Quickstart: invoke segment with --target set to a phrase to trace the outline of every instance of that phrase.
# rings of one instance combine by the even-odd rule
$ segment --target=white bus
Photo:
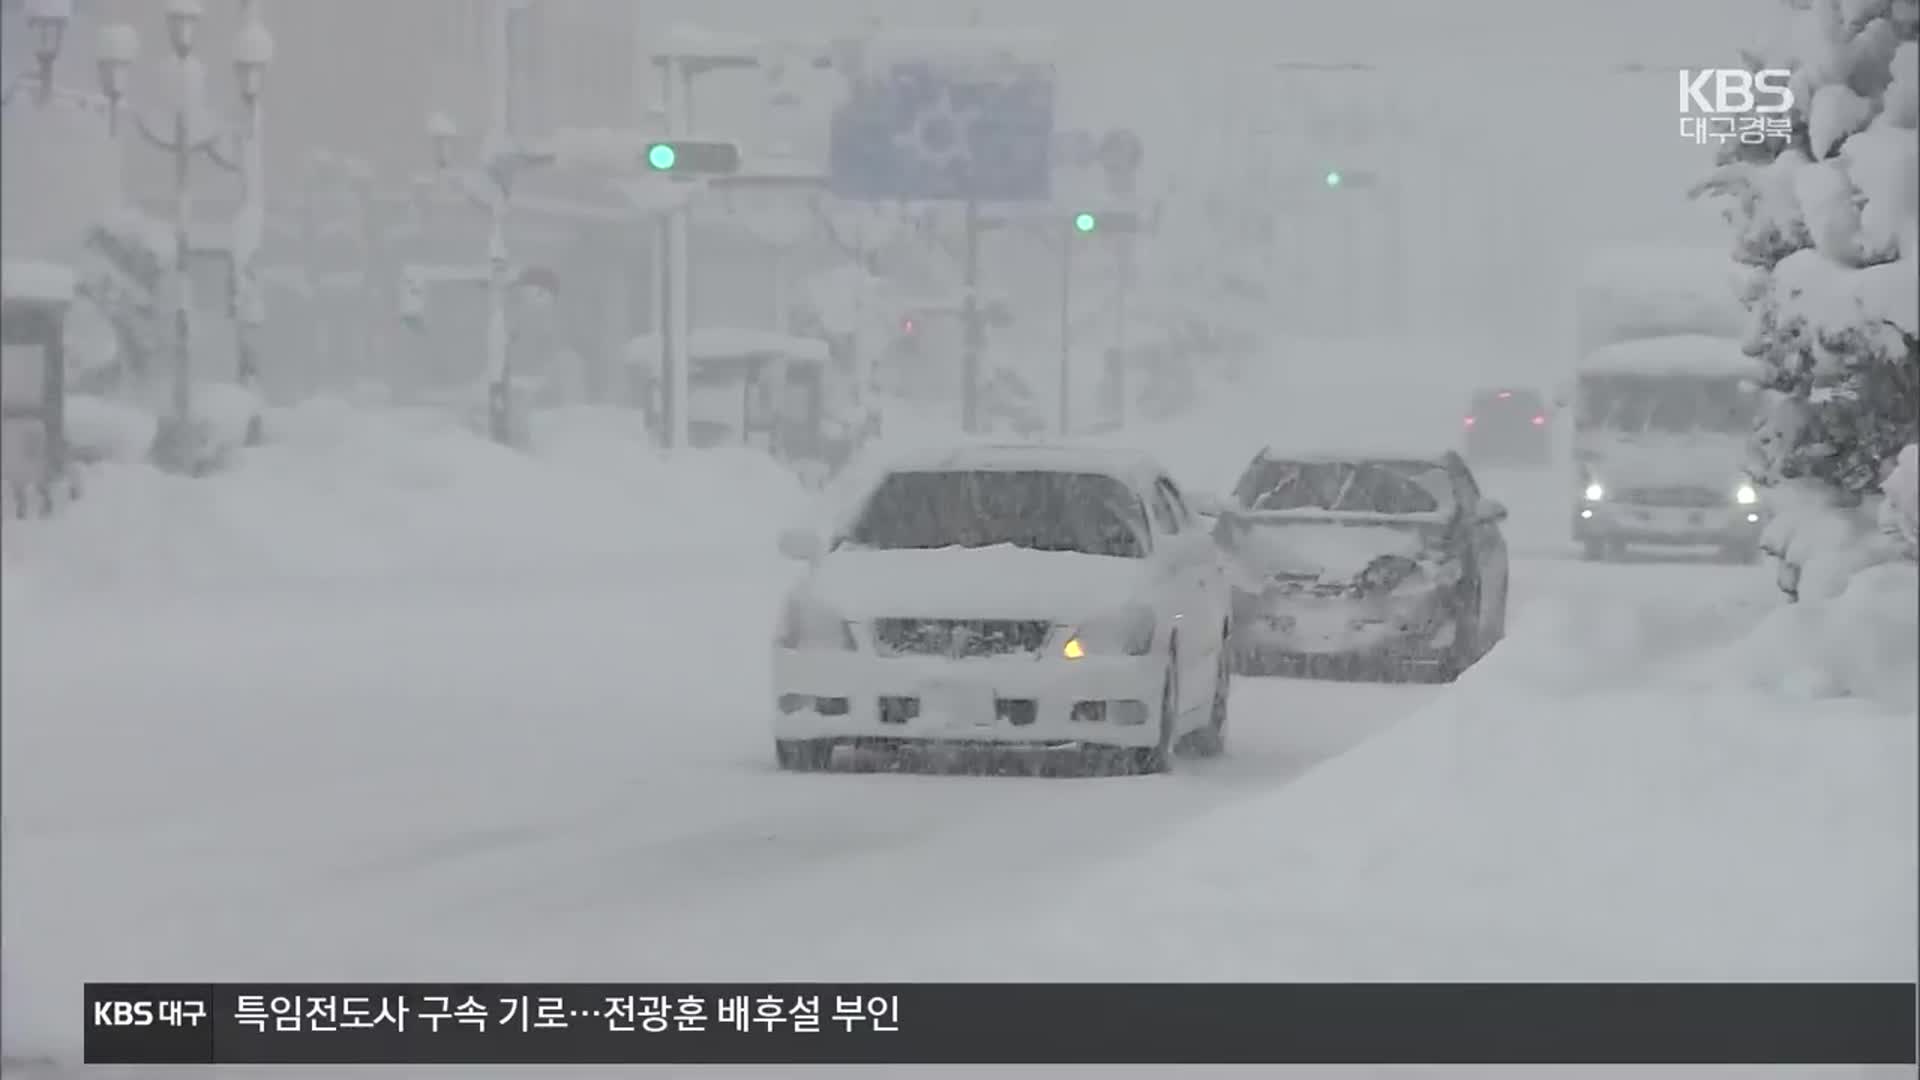
[[[1729,558],[1756,560],[1766,514],[1758,492],[1745,474],[1747,443],[1759,405],[1754,383],[1760,368],[1741,348],[1748,317],[1736,294],[1741,270],[1722,251],[1675,250],[1612,251],[1593,261],[1577,295],[1577,354],[1572,397],[1577,484],[1573,531],[1589,559],[1616,559],[1634,545],[1717,548]]]

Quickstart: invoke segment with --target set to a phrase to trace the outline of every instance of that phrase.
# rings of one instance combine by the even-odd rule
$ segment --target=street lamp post
[[[436,170],[488,216],[487,264],[487,412],[490,437],[504,445],[516,445],[518,438],[507,312],[512,270],[506,230],[516,181],[522,173],[550,162],[553,154],[532,150],[517,143],[512,128],[514,82],[509,66],[509,41],[512,21],[525,14],[527,0],[500,0],[490,34],[493,74],[490,86],[490,115],[478,169],[457,172],[452,164],[453,145],[459,134],[451,120],[438,112],[429,119],[428,132],[434,147]]]
[[[30,0],[27,9],[27,19],[32,40],[36,69],[38,101],[42,104],[49,102],[53,94],[53,71],[71,16],[71,0]]]
[[[260,150],[263,128],[260,98],[273,53],[273,39],[261,23],[253,0],[242,0],[242,27],[234,40],[233,61],[246,116],[237,130],[223,133],[213,121],[205,97],[205,68],[196,53],[198,27],[204,14],[203,0],[167,0],[165,11],[168,42],[175,61],[177,88],[171,125],[156,125],[136,109],[134,126],[148,143],[171,154],[174,162],[173,342],[174,360],[170,414],[163,420],[154,449],[156,462],[183,470],[193,466],[203,438],[194,414],[192,289],[190,279],[193,158],[202,155],[242,178],[244,196],[227,251],[232,266],[232,310],[235,319],[240,382],[251,387],[257,382],[256,332],[265,317],[253,266],[264,226],[264,166]],[[102,28],[98,52],[99,80],[107,100],[110,130],[117,135],[129,68],[137,55],[139,39],[131,27],[117,24]],[[235,146],[231,154],[221,148],[222,137]]]

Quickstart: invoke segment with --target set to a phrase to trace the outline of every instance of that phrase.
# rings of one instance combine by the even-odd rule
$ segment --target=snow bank
[[[7,582],[60,592],[426,578],[541,572],[578,566],[741,550],[768,558],[775,528],[798,512],[807,497],[790,475],[765,456],[743,451],[703,452],[668,463],[648,445],[638,424],[617,413],[569,409],[534,422],[535,452],[523,455],[479,439],[456,419],[436,411],[368,410],[325,399],[268,416],[273,439],[216,476],[190,480],[122,461],[94,466],[85,478],[86,495],[59,519],[26,523],[9,539]]]
[[[1852,576],[1867,568],[1899,557],[1899,543],[1879,528],[1879,497],[1870,497],[1854,507],[1837,505],[1830,492],[1811,481],[1785,481],[1770,490],[1768,497],[1774,516],[1762,536],[1762,548],[1777,557],[1782,588],[1801,600],[1833,599],[1845,591]]]
[[[1859,697],[1911,714],[1920,708],[1920,571],[1910,561],[1873,566],[1851,576],[1837,597],[1808,599],[1771,612],[1750,637],[1726,647],[1709,670],[1725,682],[1745,686],[1792,701],[1810,703],[1834,698]]]
[[[1702,682],[1686,672],[1721,661],[1710,641],[1741,641],[1741,619],[1727,612],[1597,589],[1557,617],[1531,618],[1435,705],[1294,783],[1191,823],[1063,897],[1056,913],[1031,925],[1032,963],[1096,979],[1563,980],[1912,980],[1916,972],[1915,715],[1860,700],[1811,701]]]
[[[108,461],[129,464],[145,461],[152,448],[158,425],[156,416],[148,410],[123,401],[98,396],[68,395],[65,405],[65,419],[68,441],[77,459],[84,461]]]

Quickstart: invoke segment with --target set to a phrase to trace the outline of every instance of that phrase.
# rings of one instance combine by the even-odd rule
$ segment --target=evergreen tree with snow
[[[1728,197],[1736,260],[1756,268],[1745,299],[1754,316],[1747,350],[1763,364],[1770,404],[1752,440],[1757,476],[1763,484],[1813,491],[1831,506],[1846,507],[1877,494],[1893,460],[1920,430],[1920,309],[1920,244],[1915,235],[1920,113],[1920,0],[1785,0],[1793,10],[1790,39],[1775,50],[1744,56],[1748,68],[1785,67],[1793,71],[1792,137],[1756,144],[1724,143],[1715,172],[1694,194]]]

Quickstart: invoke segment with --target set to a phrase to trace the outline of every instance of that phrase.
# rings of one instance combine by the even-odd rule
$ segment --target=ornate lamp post
[[[241,177],[244,195],[225,254],[231,259],[231,300],[238,341],[239,380],[251,388],[257,380],[256,331],[265,318],[254,263],[264,225],[264,194],[262,89],[273,54],[273,39],[261,23],[253,0],[242,0],[242,25],[233,45],[233,63],[244,109],[243,123],[225,132],[214,120],[205,97],[205,67],[197,53],[198,31],[204,12],[203,0],[167,0],[164,12],[169,49],[173,57],[177,88],[169,122],[156,122],[138,109],[132,110],[135,128],[148,143],[172,155],[174,165],[173,354],[171,409],[156,440],[155,457],[160,464],[188,470],[195,466],[203,441],[203,428],[195,418],[193,371],[193,310],[191,289],[193,160],[201,155]],[[112,25],[101,32],[99,58],[101,86],[108,99],[110,121],[117,127],[125,92],[127,71],[137,54],[138,38],[130,26]]]

